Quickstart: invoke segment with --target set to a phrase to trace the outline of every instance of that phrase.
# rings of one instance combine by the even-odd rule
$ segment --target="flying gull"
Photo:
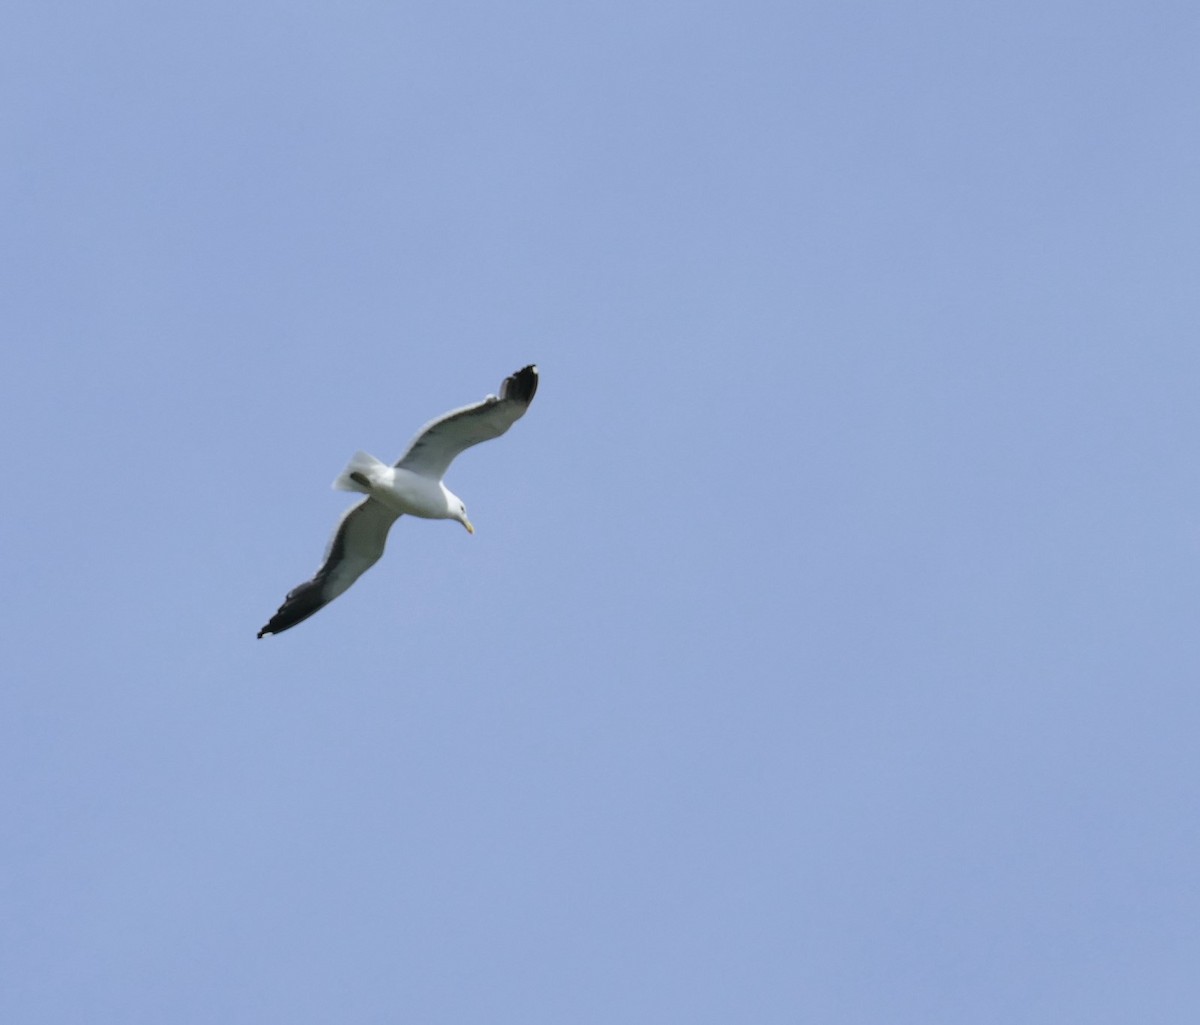
[[[344,513],[330,541],[323,562],[313,578],[290,591],[281,607],[257,635],[278,634],[307,619],[341,594],[382,556],[390,526],[404,513],[423,518],[456,520],[474,534],[464,503],[441,482],[452,460],[467,448],[505,433],[527,410],[538,388],[537,366],[529,365],[503,380],[499,397],[490,394],[482,402],[447,413],[424,426],[400,460],[391,467],[363,452],[357,452],[332,485],[336,489],[361,493],[369,496]]]

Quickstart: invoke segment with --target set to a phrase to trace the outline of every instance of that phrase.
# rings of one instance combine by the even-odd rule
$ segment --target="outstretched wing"
[[[345,591],[383,555],[388,531],[399,515],[372,498],[368,498],[347,511],[340,521],[328,545],[323,564],[312,579],[299,585],[289,592],[283,604],[257,636],[280,633],[307,619]]]
[[[468,447],[501,436],[527,410],[537,390],[538,376],[536,365],[529,365],[505,379],[501,386],[499,397],[489,396],[480,403],[452,411],[427,424],[414,440],[405,455],[394,465],[439,481],[455,457]]]

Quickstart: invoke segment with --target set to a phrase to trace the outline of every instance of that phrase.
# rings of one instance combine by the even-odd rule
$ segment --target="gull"
[[[468,518],[464,502],[444,485],[443,478],[452,461],[465,449],[504,434],[527,410],[539,386],[537,366],[530,364],[503,380],[499,396],[489,395],[481,402],[448,412],[424,426],[402,457],[391,467],[365,452],[357,452],[332,485],[334,489],[360,493],[368,496],[343,514],[327,547],[322,565],[311,579],[294,587],[257,637],[280,633],[307,619],[344,592],[383,555],[388,533],[393,523],[403,514],[429,519],[455,519],[473,534],[475,529]]]

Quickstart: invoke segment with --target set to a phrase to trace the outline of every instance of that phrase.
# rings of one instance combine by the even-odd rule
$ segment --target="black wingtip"
[[[538,382],[538,372],[536,364],[530,364],[505,379],[501,392],[501,398],[522,402],[527,405],[531,402],[537,390]]]
[[[323,589],[318,578],[295,587],[288,595],[283,604],[272,618],[257,634],[258,640],[269,634],[279,634],[310,617],[326,605],[328,601],[322,594]]]

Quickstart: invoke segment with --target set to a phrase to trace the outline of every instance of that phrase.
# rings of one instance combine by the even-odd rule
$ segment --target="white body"
[[[466,524],[464,504],[442,482],[400,467],[390,466],[364,452],[358,452],[332,486],[337,489],[367,494],[397,514],[406,514],[429,519],[455,519]]]

